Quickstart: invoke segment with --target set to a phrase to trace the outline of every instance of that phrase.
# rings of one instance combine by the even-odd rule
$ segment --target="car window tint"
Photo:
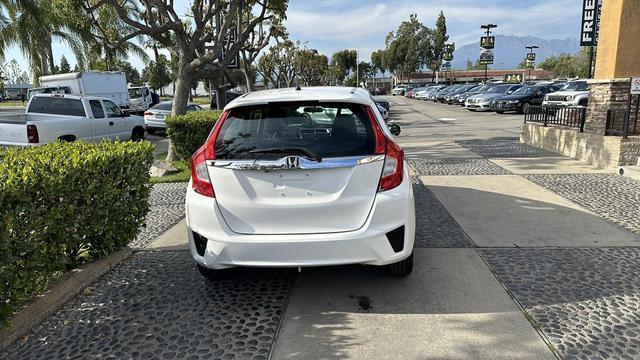
[[[284,154],[251,153],[252,150],[277,147],[281,148],[300,147],[308,149],[321,157],[337,157],[375,154],[375,137],[371,122],[361,105],[346,103],[314,103],[286,103],[244,107],[232,109],[221,129],[215,145],[216,159],[280,159]]]
[[[104,100],[104,105],[107,117],[111,118],[116,117],[121,117],[122,113],[118,106],[116,104],[109,100]]]
[[[28,112],[33,113],[51,114],[73,116],[85,116],[85,111],[81,101],[78,99],[61,98],[51,97],[35,97],[31,102],[29,106]]]
[[[104,118],[104,112],[100,101],[98,100],[90,100],[89,102],[91,109],[94,118]]]
[[[151,109],[162,110],[171,111],[172,109],[172,103],[170,102],[165,102],[157,104],[156,105],[151,108]]]

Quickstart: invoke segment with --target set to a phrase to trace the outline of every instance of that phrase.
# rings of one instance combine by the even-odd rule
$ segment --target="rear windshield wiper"
[[[260,153],[289,154],[301,155],[302,156],[318,162],[322,162],[322,157],[321,157],[315,153],[308,149],[303,147],[275,147],[271,148],[256,149],[248,152],[253,154]]]

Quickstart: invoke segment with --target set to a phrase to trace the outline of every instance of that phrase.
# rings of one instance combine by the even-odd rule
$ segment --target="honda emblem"
[[[286,157],[286,167],[290,169],[294,169],[299,168],[300,164],[299,163],[300,160],[298,156],[290,156]]]

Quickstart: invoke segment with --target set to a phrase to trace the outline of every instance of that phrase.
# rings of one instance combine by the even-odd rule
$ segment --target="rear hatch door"
[[[344,232],[356,230],[364,225],[374,202],[385,156],[375,154],[375,138],[373,126],[362,105],[347,103],[317,103],[280,103],[233,109],[223,125],[215,143],[216,160],[210,162],[208,169],[215,193],[217,205],[225,221],[233,232],[245,234],[292,234]]]

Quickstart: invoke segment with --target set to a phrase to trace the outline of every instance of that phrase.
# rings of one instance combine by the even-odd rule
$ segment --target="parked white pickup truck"
[[[79,140],[92,141],[98,141],[104,139],[132,140],[137,141],[143,139],[145,135],[143,118],[139,116],[130,116],[122,111],[112,100],[100,97],[59,94],[38,94],[31,98],[24,114],[14,114],[0,115],[0,145],[11,146],[29,146],[50,143],[58,140],[71,141]]]

